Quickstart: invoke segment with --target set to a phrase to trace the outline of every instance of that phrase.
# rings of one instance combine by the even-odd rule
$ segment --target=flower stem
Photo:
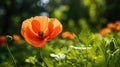
[[[12,59],[14,66],[17,67],[14,57],[11,52],[9,48],[8,43],[7,46],[6,46],[9,53]]]
[[[38,52],[37,55],[38,53],[37,57],[39,62],[41,62],[45,63],[45,66],[48,67],[41,54],[41,48],[38,48]]]

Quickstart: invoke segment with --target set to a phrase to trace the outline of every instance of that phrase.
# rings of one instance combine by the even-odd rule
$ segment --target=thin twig
[[[7,46],[6,46],[9,53],[12,59],[14,66],[17,67],[17,65],[15,61],[14,57],[11,52],[9,48],[8,43]]]

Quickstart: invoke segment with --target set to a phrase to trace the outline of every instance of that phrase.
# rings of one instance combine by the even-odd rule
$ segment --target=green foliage
[[[44,47],[39,50],[36,48],[32,46],[27,44],[24,40],[21,40],[19,44],[17,44],[13,42],[9,43],[9,46],[15,58],[15,59],[17,66],[22,67],[30,67],[28,66],[36,67],[40,67],[38,66],[45,67],[62,67],[66,66],[73,67],[119,67],[120,59],[119,61],[120,51],[119,43],[118,39],[117,41],[115,40],[120,38],[115,36],[118,36],[114,34],[116,34],[116,33],[106,34],[105,35],[101,35],[97,33],[93,33],[88,30],[82,30],[79,35],[76,35],[74,40],[65,39],[59,38],[59,37],[47,42],[47,43]],[[12,62],[11,58],[7,51],[6,50],[3,52],[1,52],[1,61],[0,66],[6,67],[6,65],[8,65],[12,67],[14,66]],[[6,48],[6,46],[2,47],[0,47],[1,49]],[[117,32],[118,35],[118,33],[120,32]]]

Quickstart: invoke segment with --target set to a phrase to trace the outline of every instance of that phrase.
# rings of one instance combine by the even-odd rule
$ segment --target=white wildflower
[[[65,59],[66,55],[61,53],[57,54],[50,54],[50,56],[55,58],[57,61]]]

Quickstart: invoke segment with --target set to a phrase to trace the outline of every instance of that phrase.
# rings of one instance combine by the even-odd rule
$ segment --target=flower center
[[[45,33],[41,32],[38,32],[38,37],[39,35],[40,39],[43,39],[43,34]]]

